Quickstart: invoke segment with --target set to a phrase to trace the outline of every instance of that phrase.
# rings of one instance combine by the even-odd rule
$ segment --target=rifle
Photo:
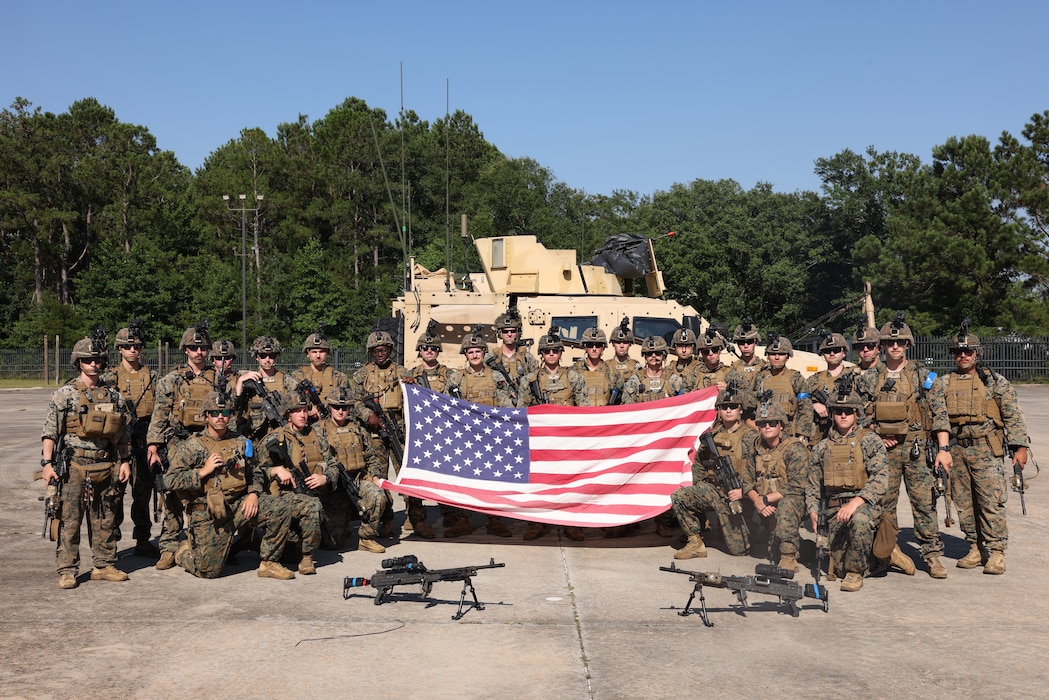
[[[321,419],[326,419],[330,417],[330,410],[326,404],[320,398],[319,393],[315,385],[307,379],[302,379],[293,391],[305,394],[309,400],[317,409]]]
[[[305,483],[305,478],[310,474],[309,469],[304,460],[297,465],[293,463],[285,442],[276,439],[269,447],[269,452],[274,461],[286,467],[292,476],[292,489],[294,493],[303,495],[318,496],[317,491],[308,487]]]
[[[729,458],[720,454],[714,441],[711,433],[708,429],[700,436],[703,446],[711,456],[714,466],[715,480],[726,492],[743,488],[738,474]],[[728,505],[732,515],[742,515],[742,510],[741,500],[729,500]]]
[[[484,606],[479,602],[472,581],[480,569],[500,568],[505,567],[505,563],[496,563],[492,557],[488,564],[442,569],[430,570],[413,555],[407,555],[401,557],[386,559],[381,562],[382,570],[376,572],[370,579],[361,577],[345,577],[344,582],[343,598],[348,600],[352,588],[370,586],[376,589],[374,604],[379,606],[391,594],[395,586],[421,584],[423,599],[428,596],[435,581],[464,581],[456,614],[452,616],[452,620],[458,620],[465,614],[463,608],[467,591],[471,593],[473,600],[473,608],[484,611]]]
[[[286,425],[286,421],[277,404],[274,402],[273,395],[255,380],[245,380],[242,387],[261,399],[261,406],[268,422],[270,422],[274,427],[278,426],[282,427]]]
[[[1020,497],[1023,515],[1027,515],[1025,499],[1025,480],[1023,474],[1023,468],[1018,461],[1013,460],[1013,489],[1019,493]]]
[[[378,416],[381,422],[381,426],[379,430],[381,436],[393,454],[398,468],[403,462],[402,437],[396,423],[382,407],[378,403],[374,396],[370,396],[365,398],[363,402],[368,409]]]
[[[63,434],[56,442],[52,454],[52,465],[57,477],[48,481],[45,496],[39,497],[44,503],[45,512],[44,521],[41,537],[44,538],[50,535],[50,541],[57,541],[61,520],[63,484],[68,481],[69,473],[69,451],[65,446],[65,435]]]
[[[828,503],[825,490],[821,485],[821,492],[818,504],[816,533],[816,542],[817,554],[815,562],[815,567],[814,576],[816,583],[816,593],[819,593],[819,583],[822,572],[822,564],[824,559],[827,555],[829,547],[829,524],[827,514]],[[834,567],[833,560],[829,566]],[[826,611],[826,605],[827,601],[824,601]]]
[[[534,399],[535,399],[538,404],[549,404],[549,398],[547,394],[541,390],[538,378],[538,375],[536,379],[529,383],[529,387]]]
[[[612,387],[607,405],[617,405],[621,404],[623,396],[623,382],[620,381]]]
[[[512,396],[512,399],[515,405],[518,400],[518,388],[516,382],[512,380],[509,374],[505,368],[495,355],[490,354],[485,358],[484,363],[487,366],[494,372],[498,372],[503,376],[507,383]]]
[[[946,510],[944,523],[945,527],[951,527],[954,523],[951,514],[951,500],[949,475],[943,466],[935,464],[935,457],[938,447],[932,439],[927,439],[926,450],[927,463],[931,469],[933,474],[932,505],[935,513],[938,498],[945,498]]]
[[[743,607],[747,608],[747,591],[778,597],[781,603],[786,604],[792,617],[798,617],[800,610],[797,602],[804,597],[822,600],[824,612],[828,611],[828,594],[825,586],[809,584],[801,585],[790,580],[794,575],[793,571],[768,564],[758,564],[755,568],[755,576],[724,576],[719,573],[690,571],[678,568],[672,563],[670,567],[658,567],[662,571],[687,575],[695,584],[683,611],[677,613],[681,616],[692,614],[690,608],[695,596],[699,594],[701,606],[699,613],[706,627],[714,627],[709,618],[702,589],[704,585],[732,590]]]

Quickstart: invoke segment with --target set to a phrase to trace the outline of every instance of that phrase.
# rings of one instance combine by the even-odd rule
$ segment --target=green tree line
[[[1049,111],[1033,115],[1018,138],[1004,131],[994,145],[984,136],[953,136],[931,150],[931,159],[891,151],[841,152],[815,161],[822,192],[779,193],[767,182],[746,190],[733,180],[697,180],[645,195],[627,190],[595,195],[572,187],[532,158],[509,158],[487,140],[469,115],[459,111],[431,123],[406,110],[393,117],[352,96],[322,117],[280,124],[272,138],[260,129],[246,129],[235,139],[217,147],[195,173],[179,163],[174,152],[159,150],[147,127],[120,122],[112,109],[86,97],[56,116],[20,98],[0,114],[0,244],[6,264],[0,270],[0,347],[35,346],[45,334],[76,338],[100,324],[114,330],[139,317],[152,338],[176,342],[184,327],[207,317],[216,337],[241,338],[241,269],[247,269],[247,335],[271,334],[294,345],[323,322],[336,343],[359,344],[401,290],[409,255],[431,270],[448,265],[457,275],[480,268],[458,239],[459,216],[467,214],[471,236],[532,234],[549,247],[576,249],[582,262],[612,233],[631,232],[653,237],[676,231],[656,244],[669,296],[691,304],[711,320],[733,324],[750,315],[764,328],[801,336],[817,326],[846,331],[854,325],[864,279],[870,281],[881,321],[902,309],[917,333],[948,333],[966,316],[984,331],[1048,334],[1046,237],[1049,233]]]

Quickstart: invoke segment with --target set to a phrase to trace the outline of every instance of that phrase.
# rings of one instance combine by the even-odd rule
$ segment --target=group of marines
[[[357,517],[357,549],[382,554],[381,539],[394,537],[392,497],[378,485],[403,447],[402,383],[415,383],[480,404],[504,407],[549,403],[588,406],[652,401],[713,386],[718,388],[712,441],[737,472],[740,488],[729,489],[716,479],[712,454],[701,452],[693,466],[694,484],[672,494],[673,509],[655,520],[657,534],[671,538],[675,517],[687,538],[676,559],[706,556],[707,513],[714,512],[727,552],[778,555],[779,566],[796,570],[802,524],[807,512],[815,531],[821,512],[828,522],[829,577],[843,576],[842,590],[858,590],[870,569],[894,566],[913,575],[914,563],[897,545],[896,508],[901,482],[906,485],[914,516],[914,532],[931,577],[946,578],[933,498],[933,466],[947,470],[962,529],[972,549],[956,566],[1004,574],[1006,540],[1003,456],[1008,448],[1020,465],[1026,464],[1028,437],[1014,391],[1005,378],[978,365],[979,339],[964,330],[951,341],[956,370],[942,379],[905,356],[914,336],[899,319],[881,329],[859,328],[852,340],[859,364],[847,367],[845,337],[827,332],[819,348],[828,368],[807,378],[785,365],[794,352],[787,338],[769,336],[764,360],[756,356],[759,330],[747,319],[731,335],[739,357],[731,366],[720,362],[729,340],[711,327],[698,336],[687,328],[675,331],[670,345],[659,335],[641,341],[642,363],[628,356],[635,339],[625,322],[607,336],[596,326],[582,333],[583,358],[563,365],[564,339],[555,327],[537,341],[537,358],[520,339],[522,321],[512,310],[496,319],[496,350],[476,328],[465,334],[459,348],[467,364],[461,371],[440,364],[441,338],[429,329],[416,343],[419,363],[410,370],[393,361],[394,342],[385,331],[373,331],[366,340],[370,359],[350,377],[327,364],[332,348],[322,326],[307,338],[302,349],[309,362],[290,374],[276,368],[282,345],[269,335],[256,338],[250,349],[258,368],[242,372],[231,370],[236,351],[229,340],[212,342],[205,323],[186,329],[179,344],[186,361],[159,379],[141,360],[145,337],[136,322],[116,333],[120,363],[109,370],[105,338],[84,338],[73,347],[72,364],[79,375],[53,394],[43,433],[43,477],[49,485],[60,481],[54,468],[60,443],[70,468],[64,477],[56,559],[61,589],[78,586],[80,525],[86,511],[93,558],[92,580],[126,581],[128,575],[115,567],[125,484],[131,483],[135,554],[156,558],[158,570],[179,566],[198,577],[216,578],[237,550],[259,537],[260,577],[287,579],[316,573],[314,550],[342,548]],[[406,527],[425,540],[437,537],[421,499],[406,498]],[[445,538],[473,532],[468,510],[441,505]],[[150,497],[163,499],[163,522],[157,546],[151,542]],[[502,518],[488,516],[485,530],[494,537],[514,536]],[[522,537],[531,541],[547,533],[542,523],[528,523]],[[636,525],[606,529],[605,536],[628,536]],[[583,528],[565,527],[566,538],[584,540]]]

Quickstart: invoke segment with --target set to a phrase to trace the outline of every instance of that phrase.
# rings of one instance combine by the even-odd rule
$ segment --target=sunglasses
[[[437,352],[441,349],[435,345],[424,345],[420,346],[420,350],[425,351]]]
[[[855,346],[859,350],[871,351],[877,348],[877,343],[865,343]]]
[[[746,340],[741,340],[737,341],[737,345],[752,345],[756,344],[756,340],[752,339],[744,339]]]
[[[117,350],[142,350],[145,345],[138,343],[134,344],[122,344],[117,346]]]
[[[257,357],[260,359],[274,359],[279,358],[280,355],[278,353],[266,352],[261,352],[263,353],[258,353]]]
[[[557,348],[548,348],[540,351],[543,354],[552,354],[561,353],[562,351],[561,349]]]
[[[951,354],[958,355],[956,354],[968,355],[973,355],[977,351],[973,348],[957,348],[950,350]]]
[[[831,348],[827,348],[820,350],[820,354],[832,354],[843,353],[845,352],[844,348],[836,347]]]
[[[516,334],[519,330],[515,328],[503,328],[505,329],[501,329],[501,333],[504,334]]]
[[[348,405],[329,404],[329,408],[334,411],[336,410],[341,411],[349,411],[352,407]]]
[[[830,413],[834,415],[852,414],[856,410],[852,408],[839,407],[835,407],[830,409]]]
[[[888,347],[896,346],[905,347],[910,341],[897,339],[891,340],[883,340],[882,343],[883,346]]]
[[[758,420],[754,422],[758,428],[763,428],[772,426],[781,425],[781,422],[776,420]]]
[[[197,352],[204,351],[208,351],[210,348],[206,346],[200,345],[190,345],[186,346],[186,351]]]
[[[605,344],[592,342],[583,344],[584,348],[590,349],[597,348],[603,348]]]
[[[80,362],[87,364],[94,364],[98,365],[105,364],[106,360],[103,358],[94,357],[92,358],[81,358]]]
[[[209,410],[206,412],[208,416],[212,417],[216,417],[220,416],[227,417],[231,416],[231,409],[223,409],[221,410]]]
[[[641,354],[645,357],[654,356],[659,355],[657,356],[662,356],[664,353],[661,351],[646,351]]]
[[[703,354],[719,354],[721,351],[717,348],[704,348],[699,351]]]
[[[739,410],[742,408],[741,404],[723,404],[718,407],[724,410]]]

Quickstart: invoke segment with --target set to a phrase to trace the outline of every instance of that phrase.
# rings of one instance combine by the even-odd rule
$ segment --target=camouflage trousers
[[[151,499],[154,481],[152,471],[148,463],[147,450],[144,441],[144,430],[139,429],[142,433],[141,440],[137,440],[137,432],[132,437],[132,472],[130,480],[130,488],[132,497],[131,518],[134,526],[133,537],[136,541],[150,540],[152,527],[151,514]],[[115,525],[117,540],[120,541],[120,529],[124,520],[123,497],[120,503],[115,506]],[[148,422],[143,424],[148,428]]]
[[[707,511],[714,510],[717,516],[728,553],[736,556],[746,554],[749,548],[749,539],[747,529],[742,515],[734,516],[730,511],[725,497],[717,486],[708,482],[699,482],[692,486],[680,488],[671,494],[672,507],[685,534],[689,536],[702,534],[703,520]]]
[[[189,525],[187,536],[190,548],[179,557],[178,563],[189,573],[202,578],[217,578],[221,573],[235,534],[239,529],[259,527],[264,530],[260,548],[260,558],[264,561],[278,561],[290,534],[291,508],[283,499],[266,494],[259,496],[257,515],[251,519],[245,518],[242,509],[246,494],[233,501],[226,501],[230,512],[229,517],[220,522],[213,518],[205,503],[194,503],[189,506]]]
[[[775,504],[776,512],[771,516],[767,518],[759,514],[756,509],[747,508],[745,503],[744,513],[750,512],[753,522],[760,528],[766,531],[771,531],[773,536],[770,549],[770,554],[775,556],[777,548],[780,555],[787,554],[796,556],[800,548],[800,528],[805,509],[804,498],[802,494],[783,493],[783,498]]]
[[[392,451],[378,433],[373,432],[371,435],[373,444],[383,465],[392,464],[394,474],[399,473],[401,465],[390,460],[394,459]],[[426,521],[426,511],[421,498],[407,496],[405,500],[407,517],[412,524]],[[387,502],[384,506],[383,522],[392,521],[393,517],[393,496],[387,492],[386,496]],[[404,432],[403,422],[399,419],[396,423],[403,438]],[[401,447],[403,452],[403,443]]]
[[[182,499],[174,492],[168,489],[164,496],[164,511],[161,532],[158,539],[158,546],[161,552],[169,551],[174,553],[178,547],[184,528],[184,505]]]
[[[358,528],[358,538],[363,539],[374,539],[377,535],[382,514],[388,502],[387,493],[375,484],[366,470],[362,469],[348,474],[357,496],[356,508],[341,486],[326,498],[322,498],[322,504],[328,519],[328,528],[333,539],[340,544],[348,534],[350,522],[358,512],[362,523]]]
[[[1006,551],[1008,543],[1008,535],[1005,504],[1008,496],[1008,489],[1003,458],[995,456],[985,440],[969,447],[952,446],[953,467],[950,473],[950,489],[958,515],[959,525],[968,543],[984,545],[990,551]]]
[[[913,460],[910,455],[914,440],[912,436],[908,442],[902,441],[896,446],[888,450],[889,481],[885,497],[882,503],[883,517],[888,519],[898,530],[897,509],[901,487],[901,479],[905,486],[913,515],[914,533],[923,557],[942,554],[944,547],[939,533],[936,512],[932,498],[934,483],[932,471],[926,460],[926,443],[924,439],[919,439],[919,456]]]
[[[93,486],[86,481],[83,473],[71,465],[68,480],[62,488],[61,521],[56,549],[56,567],[59,574],[78,575],[80,559],[81,524],[86,514],[94,567],[101,568],[114,564],[118,558],[114,524],[115,512],[113,496],[108,494],[110,482]]]
[[[834,505],[832,500],[827,509],[828,540],[831,562],[828,566],[828,571],[834,571],[839,577],[847,573],[858,573],[864,576],[868,574],[870,566],[875,535],[882,517],[881,506],[865,503],[856,510],[848,522],[839,523],[836,517],[841,505]]]
[[[303,494],[298,494],[286,490],[280,492],[280,498],[289,509],[291,514],[291,524],[287,541],[293,544],[298,545],[303,555],[310,554],[319,547],[321,539],[322,507],[319,497]]]

